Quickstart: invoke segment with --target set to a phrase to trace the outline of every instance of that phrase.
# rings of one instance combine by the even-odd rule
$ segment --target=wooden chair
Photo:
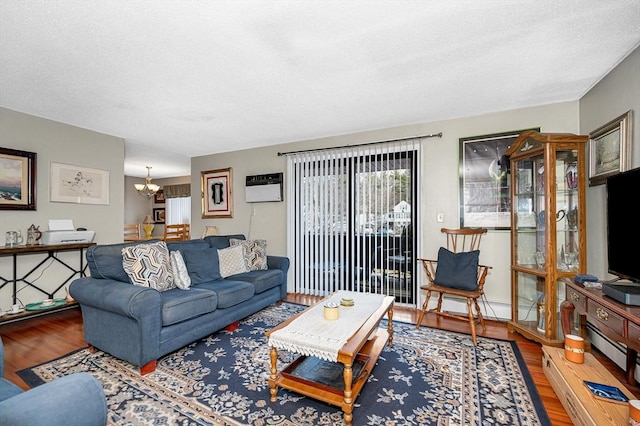
[[[470,322],[473,345],[477,345],[475,322],[478,321],[482,327],[483,331],[486,331],[483,317],[477,300],[482,297],[486,275],[491,267],[484,265],[478,265],[476,280],[477,290],[464,290],[439,284],[435,281],[438,261],[434,260],[417,258],[421,261],[429,283],[420,287],[427,292],[417,323],[417,328],[419,328],[426,312],[433,312],[438,315]],[[469,252],[479,249],[482,236],[488,231],[484,228],[478,228],[452,229],[442,228],[441,232],[445,234],[447,239],[447,250],[456,253]],[[465,298],[467,305],[467,316],[442,311],[443,295],[450,295]],[[429,300],[431,295],[434,291],[439,293],[437,307],[427,310]],[[476,315],[472,312],[475,307]]]
[[[140,239],[140,224],[125,224],[124,227],[124,242],[128,242],[141,240]]]
[[[181,241],[190,239],[190,224],[173,224],[171,225],[165,225],[164,232],[164,241]]]

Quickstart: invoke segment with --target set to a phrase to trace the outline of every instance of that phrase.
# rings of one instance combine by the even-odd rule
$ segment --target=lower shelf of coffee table
[[[339,362],[328,362],[305,356],[301,356],[279,373],[276,382],[277,386],[290,390],[339,407],[344,406],[344,395],[343,364]],[[355,358],[353,362],[352,401],[352,405],[369,377],[389,337],[387,330],[378,328],[372,338],[367,341]],[[330,371],[331,366],[335,368],[335,372]]]

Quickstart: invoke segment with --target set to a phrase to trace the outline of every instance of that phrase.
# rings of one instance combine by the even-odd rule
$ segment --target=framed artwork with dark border
[[[632,111],[630,110],[593,131],[589,135],[589,186],[594,186],[606,183],[607,177],[621,173],[630,169],[631,163],[632,129]]]
[[[506,230],[511,228],[511,196],[510,192],[509,159],[505,157],[506,150],[521,133],[527,130],[541,131],[539,128],[525,129],[458,139],[460,160],[459,166],[460,182],[460,226],[464,228],[477,227],[498,230]]]
[[[159,189],[154,195],[154,203],[157,204],[164,204],[165,202],[165,197],[163,189]]]
[[[36,153],[0,147],[0,210],[36,210],[36,165],[37,155]]]
[[[159,224],[164,224],[165,222],[165,215],[166,213],[165,208],[153,208],[153,215],[154,223]]]
[[[201,172],[202,202],[202,218],[233,218],[233,200],[232,177],[232,168],[226,168],[224,169],[211,170]]]
[[[109,205],[109,171],[59,163],[50,162],[50,201],[82,204]]]

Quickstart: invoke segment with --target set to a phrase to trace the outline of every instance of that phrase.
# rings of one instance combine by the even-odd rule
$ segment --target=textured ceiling
[[[189,157],[416,123],[428,122],[579,99],[640,43],[640,0],[562,0],[300,1],[119,1],[2,0],[0,4],[0,106],[126,139],[125,174],[144,177],[149,164],[153,178],[189,175]]]

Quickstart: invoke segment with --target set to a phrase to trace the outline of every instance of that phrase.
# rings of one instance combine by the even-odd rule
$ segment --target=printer
[[[72,220],[49,220],[49,230],[42,233],[41,243],[45,245],[67,244],[82,243],[88,243],[92,242],[95,235],[95,231],[81,230],[76,230]]]

